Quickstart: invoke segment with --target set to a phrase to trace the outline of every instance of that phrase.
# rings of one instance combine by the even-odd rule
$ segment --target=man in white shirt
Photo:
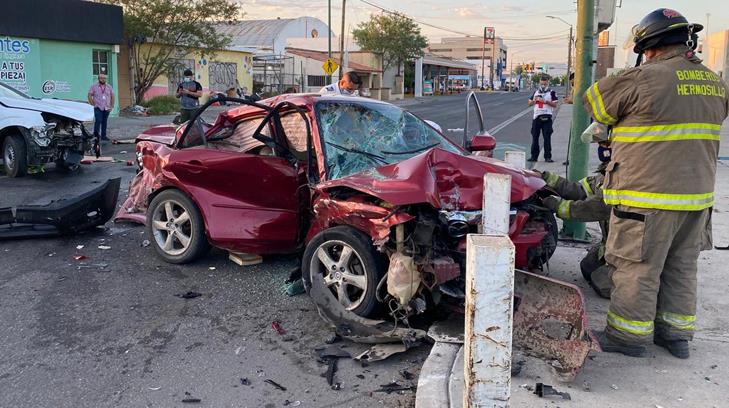
[[[552,126],[554,110],[558,104],[558,99],[555,92],[549,88],[549,77],[543,76],[540,80],[540,85],[528,102],[529,106],[534,106],[534,112],[531,132],[532,136],[531,156],[527,161],[532,162],[536,162],[540,152],[539,141],[540,132],[544,138],[544,161],[549,163],[553,162],[551,152],[551,137],[553,130]]]
[[[362,84],[362,80],[357,73],[353,71],[346,72],[339,81],[323,87],[319,92],[320,94],[325,95],[359,96],[358,90]]]

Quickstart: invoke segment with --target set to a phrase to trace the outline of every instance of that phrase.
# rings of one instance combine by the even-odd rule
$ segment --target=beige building
[[[475,66],[477,71],[477,86],[489,85],[491,74],[491,61],[497,61],[493,65],[495,69],[493,77],[494,87],[499,88],[502,82],[507,60],[507,49],[501,37],[495,37],[495,44],[484,44],[483,37],[470,36],[468,37],[450,37],[442,38],[440,43],[436,44],[430,44],[426,52],[435,55],[449,58],[454,60],[465,61]],[[485,79],[480,76],[483,70]]]
[[[719,75],[727,82],[729,82],[729,30],[725,30],[723,31],[714,33],[709,35],[705,44],[703,44],[702,57],[706,66]]]

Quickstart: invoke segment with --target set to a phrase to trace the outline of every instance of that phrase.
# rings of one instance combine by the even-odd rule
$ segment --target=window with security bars
[[[108,51],[102,50],[92,50],[92,65],[93,75],[106,74],[107,76],[109,72],[108,65]]]
[[[308,75],[307,78],[307,82],[309,87],[322,87],[326,85],[326,76],[320,75]]]

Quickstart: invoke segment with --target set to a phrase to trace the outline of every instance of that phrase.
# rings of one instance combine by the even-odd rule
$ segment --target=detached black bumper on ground
[[[108,179],[103,185],[74,198],[60,199],[45,205],[38,205],[0,208],[0,240],[69,235],[101,225],[110,220],[114,213],[117,201],[121,178]]]

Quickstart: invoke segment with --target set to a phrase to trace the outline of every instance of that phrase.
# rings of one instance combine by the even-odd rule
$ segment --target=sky
[[[539,62],[566,63],[569,25],[554,19],[548,19],[547,15],[557,16],[576,27],[576,4],[574,0],[531,1],[519,0],[514,1],[432,0],[365,0],[388,9],[400,12],[418,21],[466,34],[482,35],[484,26],[494,26],[497,36],[503,37],[514,62]],[[709,12],[709,33],[729,29],[729,7],[719,7],[719,0],[677,0],[667,1],[645,0],[617,0],[616,21],[610,29],[610,43],[616,45],[616,66],[622,66],[624,62],[623,44],[629,35],[631,27],[645,15],[656,8],[669,7],[679,11],[691,21],[706,25]],[[235,0],[240,3],[247,19],[288,18],[306,16],[312,16],[327,22],[327,1],[321,0],[296,1],[286,0]],[[381,12],[361,0],[346,0],[346,32],[350,33],[358,23],[368,20],[371,14]],[[433,43],[439,43],[441,38],[462,35],[421,24],[422,33]],[[332,28],[335,33],[340,32],[341,22],[342,0],[332,0]]]

